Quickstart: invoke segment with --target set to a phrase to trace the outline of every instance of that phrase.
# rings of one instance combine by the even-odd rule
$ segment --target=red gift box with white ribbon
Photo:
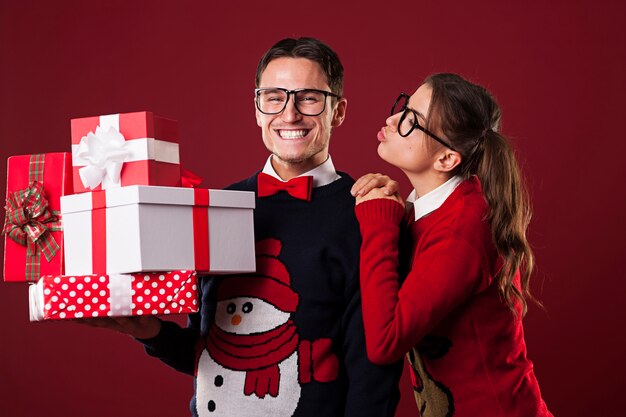
[[[255,272],[253,212],[255,201],[254,192],[173,187],[129,186],[67,196],[61,198],[61,208],[64,224],[66,275],[77,275],[127,273],[185,269],[216,274]]]
[[[73,179],[74,189],[76,193],[129,185],[179,186],[181,178],[177,121],[157,116],[150,112],[134,112],[73,119],[71,121]]]
[[[18,282],[36,282],[41,276],[50,274],[59,275],[64,273],[63,241],[60,214],[60,196],[72,193],[72,176],[71,153],[49,153],[8,157],[7,166],[7,188],[5,208],[6,214],[3,230],[5,236],[4,247],[4,267],[3,276],[5,281]]]
[[[198,312],[198,287],[196,271],[172,271],[146,274],[70,276],[45,276],[29,288],[30,321],[73,319],[100,317],[183,314]]]

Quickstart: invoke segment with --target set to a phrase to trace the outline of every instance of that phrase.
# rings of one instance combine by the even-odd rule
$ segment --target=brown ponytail
[[[481,183],[484,195],[490,208],[487,218],[491,225],[493,241],[499,254],[503,260],[503,267],[495,279],[505,302],[516,315],[516,301],[521,304],[523,317],[527,310],[527,300],[534,300],[529,289],[529,282],[534,266],[534,256],[526,237],[526,232],[532,213],[528,195],[516,157],[506,138],[498,133],[501,115],[499,107],[488,91],[482,87],[471,83],[455,74],[435,74],[426,79],[425,83],[432,87],[432,94],[427,125],[440,131],[462,155],[462,161],[456,172],[464,178],[476,175]],[[521,277],[519,289],[514,282],[515,274],[519,269]]]

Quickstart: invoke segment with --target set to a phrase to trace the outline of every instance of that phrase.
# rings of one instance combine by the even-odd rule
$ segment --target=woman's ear
[[[434,168],[438,171],[447,173],[452,172],[455,168],[459,166],[462,161],[461,153],[448,149],[442,151],[435,161]]]

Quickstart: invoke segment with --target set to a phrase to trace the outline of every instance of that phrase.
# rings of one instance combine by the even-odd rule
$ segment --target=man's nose
[[[299,120],[302,116],[296,108],[295,103],[294,97],[293,96],[288,99],[286,106],[281,115],[282,119],[286,122],[293,122]]]

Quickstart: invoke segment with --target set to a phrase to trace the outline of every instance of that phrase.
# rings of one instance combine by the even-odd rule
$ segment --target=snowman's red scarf
[[[237,335],[223,331],[214,324],[210,328],[207,339],[207,349],[212,358],[219,364],[228,369],[246,372],[244,395],[256,394],[261,399],[268,393],[275,398],[278,394],[280,375],[278,364],[292,354],[297,348],[299,341],[294,322],[290,320],[286,323],[265,333],[252,335]]]

